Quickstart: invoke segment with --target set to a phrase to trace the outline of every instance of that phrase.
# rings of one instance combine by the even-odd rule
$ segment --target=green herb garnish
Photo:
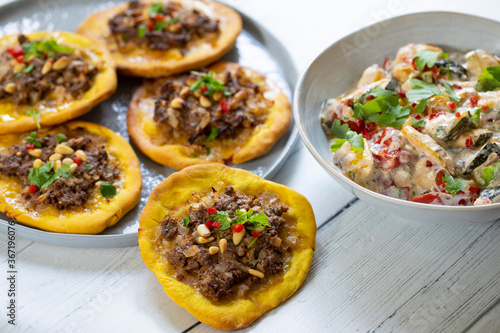
[[[416,121],[418,120],[413,117],[410,117],[410,125],[415,128],[421,128],[425,127],[426,123],[424,120],[422,120]]]
[[[356,152],[362,152],[364,148],[364,141],[362,135],[348,129],[348,127],[346,124],[342,125],[341,124],[339,119],[336,119],[333,123],[330,131],[337,134],[335,135],[339,137],[333,139],[333,143],[331,146],[331,151],[334,152],[338,150],[347,140],[351,145],[352,150]],[[347,132],[346,129],[346,125],[347,127]]]
[[[247,212],[242,211],[238,209],[235,211],[236,217],[229,223],[229,211],[219,211],[214,214],[210,214],[210,217],[215,221],[219,222],[223,225],[219,227],[215,230],[225,230],[239,223],[245,226],[246,229],[250,230],[254,230],[260,227],[270,227],[270,225],[267,216],[262,212],[255,214],[251,209]]]
[[[450,193],[454,196],[460,191],[466,188],[468,184],[452,177],[448,172],[444,171],[445,175],[445,176],[442,177],[442,179],[446,184],[444,189]]]
[[[486,67],[482,69],[481,73],[482,74],[478,76],[478,80],[476,85],[476,89],[481,92],[491,91],[496,89],[500,87],[500,66],[493,66],[491,67]]]
[[[64,47],[53,38],[46,41],[37,41],[23,44],[22,46],[26,59],[33,55],[42,59],[49,58],[54,58],[57,53],[69,53],[73,52],[74,48],[70,47]]]
[[[429,98],[435,95],[443,95],[442,91],[435,85],[431,83],[426,82],[416,79],[409,79],[413,89],[406,92],[406,97],[412,102],[420,100]]]
[[[469,114],[470,113],[472,117],[471,126],[477,128],[478,128],[480,123],[481,117],[480,119],[481,113],[481,109],[480,108],[476,108],[469,110]]]
[[[117,193],[117,192],[116,188],[113,183],[108,181],[109,182],[103,182],[99,187],[100,192],[103,197],[109,198],[113,198]]]
[[[456,103],[459,103],[460,101],[460,97],[455,94],[453,90],[447,82],[444,82],[445,91],[449,97],[450,100]]]
[[[159,21],[154,24],[153,30],[160,31],[164,29],[164,26],[168,24],[169,25],[177,23],[180,19],[177,17],[174,18],[170,20],[163,20]]]
[[[138,28],[138,36],[142,38],[145,37],[147,30],[147,26],[145,25],[139,25]]]
[[[92,170],[92,166],[88,164],[85,166],[85,167],[87,171],[91,171]]]
[[[429,99],[422,99],[416,107],[414,111],[420,114],[422,114],[425,110],[425,109],[429,102]]]
[[[191,217],[187,216],[183,219],[184,225],[185,227],[189,227],[188,226],[190,222],[190,218]]]
[[[248,248],[252,247],[255,242],[256,242],[258,238],[257,237],[253,239],[252,242],[246,247]]]
[[[416,66],[421,72],[425,70],[426,65],[429,69],[434,66],[436,62],[437,62],[440,55],[444,57],[446,59],[448,59],[448,55],[446,53],[427,50],[420,50],[420,51],[416,53],[414,57]]]
[[[232,94],[225,88],[223,83],[217,80],[213,76],[214,72],[210,71],[208,74],[200,72],[194,71],[189,72],[193,75],[200,76],[201,78],[195,82],[190,86],[190,91],[201,91],[202,87],[205,86],[207,91],[203,93],[206,95],[211,96],[215,93],[219,91],[228,96]]]
[[[213,127],[212,126],[211,131],[210,135],[207,138],[204,143],[206,144],[208,142],[215,139],[219,134],[218,128],[217,127]]]
[[[46,164],[39,168],[31,168],[28,177],[30,184],[35,185],[41,189],[45,188],[49,186],[58,179],[62,177],[65,178],[70,178],[72,175],[69,165],[64,164],[58,169],[51,175],[49,173],[53,168],[55,162],[51,162]]]
[[[207,147],[206,146],[205,151],[206,156],[210,155],[210,149],[211,148]]]
[[[59,133],[59,135],[58,133],[56,137],[57,141],[57,145],[58,144],[61,142],[67,141],[67,136],[65,134]]]
[[[150,17],[154,17],[159,14],[165,14],[163,6],[163,3],[159,2],[156,2],[151,5],[148,10],[148,13]]]
[[[41,143],[36,140],[37,136],[38,133],[36,131],[32,131],[29,136],[25,137],[24,140],[25,140],[29,143],[34,145],[35,147],[40,148],[42,147]]]
[[[30,64],[30,65],[26,67],[26,68],[22,70],[22,73],[29,73],[34,69],[34,65],[32,64]]]
[[[31,116],[34,120],[36,124],[37,128],[41,129],[40,128],[40,121],[42,116],[41,116],[40,112],[36,109],[31,109],[33,110],[27,110],[25,113],[26,115]]]

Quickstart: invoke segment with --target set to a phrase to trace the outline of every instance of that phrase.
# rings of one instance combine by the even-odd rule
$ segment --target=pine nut
[[[210,242],[214,240],[214,237],[206,238],[203,237],[199,237],[198,239],[198,243],[201,244],[209,243]]]
[[[184,100],[178,97],[177,97],[173,99],[170,104],[171,107],[177,109],[181,109],[185,105]]]
[[[63,163],[59,160],[57,160],[56,162],[55,160],[54,167],[53,166],[54,170],[56,170],[60,168],[61,168],[62,164]]]
[[[53,69],[57,71],[60,70],[61,70],[67,67],[69,63],[69,59],[67,56],[63,56],[57,60],[53,65]]]
[[[76,163],[74,163],[70,165],[70,169],[71,173],[74,173],[76,170],[78,166]]]
[[[235,99],[241,101],[245,100],[247,98],[247,94],[245,90],[241,90],[237,92],[234,96]]]
[[[227,248],[227,240],[225,239],[221,239],[219,242],[220,251],[223,255],[226,252]]]
[[[52,67],[52,63],[50,61],[46,61],[43,66],[41,72],[42,75],[46,75],[47,74],[51,71]]]
[[[199,99],[201,106],[205,108],[210,108],[212,106],[211,103],[207,97],[202,95]]]
[[[243,208],[239,209],[241,211],[239,212],[246,213],[247,213],[247,210]]]
[[[73,153],[74,151],[71,147],[64,145],[60,144],[58,145],[57,145],[54,151],[56,153],[62,154],[63,155],[69,155]]]
[[[8,93],[14,93],[17,89],[17,88],[16,84],[11,82],[12,83],[8,83],[4,88],[4,90]]]
[[[188,97],[190,90],[190,88],[186,86],[182,88],[179,94],[181,98],[185,99],[186,98]]]
[[[215,246],[211,246],[209,249],[209,253],[212,255],[217,254],[219,251],[220,250],[219,247]]]
[[[265,229],[265,227],[261,226],[259,227],[258,227],[254,229],[255,231],[260,233],[264,231]]]
[[[236,110],[239,106],[239,101],[235,99],[233,99],[229,104],[228,106],[230,110]]]
[[[207,207],[212,207],[214,204],[214,202],[212,198],[208,196],[204,196],[206,197],[202,197],[201,200],[206,206]]]
[[[186,82],[186,84],[190,86],[196,82],[198,80],[194,77],[189,77]]]
[[[198,224],[197,230],[198,234],[203,237],[206,238],[210,237],[211,233],[208,227],[204,224],[200,224],[199,226]]]
[[[233,233],[233,243],[235,246],[239,245],[243,238],[245,234],[245,229],[243,229],[243,230],[237,233]]]
[[[254,206],[253,208],[252,206],[252,211],[255,212],[259,211],[260,209],[261,211],[261,207],[259,206]]]
[[[16,64],[14,67],[13,72],[17,74],[17,73],[21,73],[26,67],[24,63],[19,63],[21,64]]]
[[[80,158],[81,161],[87,161],[87,157],[85,152],[82,150],[78,150],[75,152],[75,156],[79,158]]]
[[[54,153],[56,154],[52,154],[49,158],[50,163],[51,162],[55,162],[56,161],[61,160],[62,156],[62,155],[58,153]]]
[[[43,166],[43,161],[40,159],[36,159],[33,164],[33,167],[36,168],[41,168],[39,167]]]
[[[64,158],[62,161],[63,164],[70,165],[74,163],[72,159],[70,158]]]
[[[266,276],[263,273],[257,270],[251,269],[250,270],[249,268],[248,273],[259,278],[263,278]]]
[[[219,92],[214,93],[212,97],[213,97],[213,100],[217,102],[221,100],[223,96],[222,92],[218,91]]]
[[[28,153],[32,156],[37,157],[41,157],[42,153],[42,150],[40,149],[31,149],[33,150],[28,150]]]
[[[193,92],[194,96],[198,98],[202,96],[202,95],[201,91],[195,91]]]

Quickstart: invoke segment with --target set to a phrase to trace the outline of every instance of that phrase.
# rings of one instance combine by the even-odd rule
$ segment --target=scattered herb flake
[[[138,36],[142,38],[146,36],[147,28],[147,26],[145,25],[139,25],[138,28]]]
[[[41,116],[40,112],[36,109],[31,109],[33,110],[28,110],[24,113],[27,115],[32,117],[35,122],[38,129],[40,129],[41,126],[40,125]]]
[[[24,140],[25,140],[29,143],[34,145],[35,147],[40,148],[42,147],[41,143],[36,140],[38,134],[36,131],[32,131],[29,136],[25,137]]]
[[[29,73],[34,69],[34,65],[32,64],[30,64],[30,65],[26,67],[26,68],[22,70],[22,73]]]
[[[481,92],[491,91],[496,89],[500,87],[500,66],[493,66],[491,67],[486,67],[482,69],[481,73],[478,78],[477,84],[476,85],[476,89]]]
[[[232,94],[225,88],[223,83],[217,80],[213,76],[214,72],[210,71],[208,74],[200,72],[194,71],[189,72],[193,75],[200,76],[200,78],[190,86],[190,91],[200,91],[204,85],[207,89],[204,93],[206,95],[211,96],[215,93],[219,91],[228,96]]]
[[[459,103],[460,101],[460,97],[456,95],[452,88],[451,87],[447,82],[444,82],[445,91],[449,97],[450,100],[456,103]]]
[[[212,126],[211,131],[210,135],[207,138],[204,143],[206,144],[208,142],[215,139],[219,134],[218,128],[217,127],[213,127]]]
[[[60,133],[56,135],[57,143],[58,144],[62,142],[67,141],[67,136],[64,134]]]
[[[442,91],[438,87],[432,83],[425,82],[417,79],[409,79],[413,89],[406,92],[406,96],[410,102],[414,102],[420,100],[429,98],[435,95],[443,95]]]
[[[113,198],[117,193],[117,192],[116,188],[113,183],[108,181],[109,182],[103,182],[99,187],[100,192],[103,197],[109,198]]]
[[[445,171],[445,176],[443,176],[442,180],[446,183],[445,188],[446,192],[447,191],[454,196],[460,191],[466,188],[468,184],[452,177],[449,173]]]
[[[190,222],[190,218],[191,217],[187,216],[183,219],[184,225],[185,227],[189,227],[188,226]]]

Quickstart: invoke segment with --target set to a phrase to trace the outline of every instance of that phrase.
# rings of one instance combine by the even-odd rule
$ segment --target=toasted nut
[[[60,70],[61,70],[67,67],[69,63],[69,59],[67,56],[63,56],[57,60],[53,65],[53,69],[57,71]]]
[[[69,155],[73,153],[75,151],[70,147],[62,144],[58,144],[60,145],[57,145],[54,151],[56,153],[58,153],[64,155]]]
[[[261,207],[259,206],[254,206],[253,208],[252,206],[252,211],[255,212],[262,210],[261,209]]]
[[[61,160],[62,156],[62,155],[58,153],[54,153],[56,154],[52,154],[49,158],[50,163],[51,162],[55,162],[56,161]]]
[[[226,252],[227,248],[227,240],[225,239],[221,239],[219,242],[220,251],[223,255]]]
[[[73,160],[74,159],[68,158],[64,158],[62,161],[63,164],[70,165],[74,163]]]
[[[80,158],[81,161],[87,161],[87,157],[85,152],[82,150],[78,150],[75,152],[75,156],[79,158]]]
[[[235,99],[233,99],[229,104],[228,106],[230,110],[236,110],[239,106],[239,101]]]
[[[241,101],[245,100],[247,98],[247,94],[245,90],[241,90],[237,92],[234,96],[235,99]]]
[[[213,199],[209,196],[204,196],[206,197],[202,197],[201,200],[207,207],[211,207],[215,204],[214,203]]]
[[[179,94],[181,98],[185,99],[186,98],[188,97],[190,90],[190,88],[186,86],[182,88]]]
[[[214,240],[214,237],[205,238],[203,237],[199,237],[198,239],[198,243],[201,244],[209,243],[210,242]]]
[[[216,254],[218,253],[220,249],[218,249],[220,248],[216,246],[212,246],[209,248],[209,252],[211,255]]]
[[[195,91],[193,92],[194,96],[198,98],[202,96],[202,95],[201,91]]]
[[[193,77],[191,77],[186,80],[186,84],[190,86],[196,82],[197,80],[197,78]]]
[[[41,157],[42,153],[42,150],[40,149],[31,149],[33,150],[28,150],[28,153],[32,156],[37,157]]]
[[[16,154],[16,156],[21,156],[22,154],[19,150]]]
[[[245,229],[243,229],[243,230],[237,233],[233,233],[233,243],[235,246],[239,245],[239,244],[242,240],[245,234]]]
[[[171,107],[177,109],[181,109],[185,104],[184,100],[178,97],[177,97],[173,99],[170,104]]]
[[[258,227],[254,229],[255,231],[260,233],[264,231],[265,229],[265,227],[261,226],[259,227]]]
[[[206,238],[210,237],[211,232],[210,231],[208,227],[204,224],[200,224],[199,226],[198,224],[197,230],[198,234],[203,237]]]
[[[50,61],[46,61],[43,66],[41,72],[42,75],[46,75],[47,74],[51,71],[52,67],[52,62]]]
[[[62,164],[61,160],[57,160],[56,162],[55,160],[54,166],[54,170],[56,170],[60,168],[61,168]]]
[[[24,63],[19,63],[15,65],[13,70],[15,74],[20,73],[26,68],[26,67]]]
[[[76,170],[78,166],[76,163],[74,163],[70,165],[70,169],[71,173],[74,173]]]
[[[263,278],[266,276],[263,273],[257,270],[251,269],[250,270],[249,268],[248,273],[259,278]]]
[[[41,168],[39,167],[43,166],[43,161],[40,159],[36,159],[33,164],[33,167],[36,168]]]
[[[202,107],[206,108],[210,108],[212,106],[210,100],[205,96],[201,96],[199,100]]]
[[[242,123],[243,127],[248,128],[250,127],[252,123],[251,122],[249,119],[244,119]]]
[[[17,88],[16,84],[11,82],[6,85],[5,84],[4,90],[8,93],[14,93],[17,89]]]
[[[242,208],[238,210],[242,211],[241,212],[245,213],[248,211],[246,209]]]
[[[223,96],[222,92],[220,91],[217,92],[212,95],[214,96],[212,96],[214,101],[216,101],[216,102],[221,100]]]

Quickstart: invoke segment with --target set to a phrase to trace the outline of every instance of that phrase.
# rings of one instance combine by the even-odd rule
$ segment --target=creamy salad
[[[448,53],[436,46],[425,44],[409,44],[399,49],[394,60],[386,58],[382,65],[374,64],[366,69],[353,91],[325,102],[321,117],[322,125],[332,142],[333,163],[340,168],[345,175],[360,185],[379,193],[404,200],[439,205],[480,205],[500,202],[500,58],[486,51],[479,49],[464,53]]]

